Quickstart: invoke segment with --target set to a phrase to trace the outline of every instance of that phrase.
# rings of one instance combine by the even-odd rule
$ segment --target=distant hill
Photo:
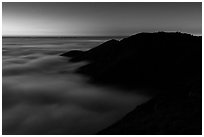
[[[121,120],[112,126],[98,133],[101,134],[178,134],[201,134],[202,124],[202,37],[183,33],[175,32],[168,33],[164,32],[158,32],[156,33],[140,33],[123,39],[119,41],[115,40],[110,40],[94,48],[87,51],[72,51],[62,54],[62,56],[70,57],[72,62],[84,61],[85,60],[90,62],[90,63],[78,69],[77,72],[86,75],[91,78],[91,82],[97,84],[105,84],[111,86],[115,86],[119,88],[151,88],[160,91],[154,98],[138,107]]]

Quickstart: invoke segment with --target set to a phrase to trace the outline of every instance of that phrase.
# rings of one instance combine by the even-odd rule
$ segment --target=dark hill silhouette
[[[99,132],[98,134],[107,135],[105,134],[112,135],[193,135],[202,134],[202,101],[196,97],[185,95],[172,95],[170,96],[158,96],[147,102],[139,106],[119,121],[113,125],[104,130]]]
[[[74,57],[81,56],[82,56],[84,52],[79,50],[72,50],[72,51],[65,53],[61,54],[61,56],[73,57],[72,58]]]
[[[165,87],[170,86],[174,88],[173,86],[181,86],[190,80],[194,79],[193,77],[201,74],[202,68],[201,70],[202,52],[201,37],[193,36],[189,34],[175,33],[166,33],[162,32],[158,33],[140,33],[124,39],[120,41],[112,40],[106,42],[90,50],[83,52],[78,52],[80,53],[70,60],[74,62],[85,60],[92,62],[87,65],[80,68],[77,72],[87,75],[91,77],[93,82],[104,83],[109,84],[122,85],[127,87],[134,86],[153,86],[157,88]],[[72,56],[73,50],[63,55],[68,56]]]
[[[110,40],[96,47],[92,48],[92,49],[85,52],[76,50],[72,51],[70,51],[61,55],[61,56],[74,57],[70,60],[73,62],[76,62],[85,60],[92,61],[98,61],[96,62],[102,61],[102,62],[106,60],[110,57],[113,57],[113,54],[117,51],[117,47],[115,46],[120,42],[118,41],[113,39],[111,40]]]
[[[102,134],[201,134],[201,122],[202,118],[201,113],[202,108],[201,105],[202,101],[201,97],[202,87],[201,83],[202,79],[202,37],[178,32],[174,33],[156,32],[158,33],[141,33],[125,38],[120,41],[112,40],[106,42],[90,50],[81,52],[77,51],[77,52],[71,51],[62,55],[72,57],[71,61],[74,62],[87,60],[90,63],[78,69],[77,72],[88,76],[91,78],[91,82],[126,88],[153,88],[161,92],[153,99],[137,108],[118,123],[99,133]],[[168,109],[164,107],[157,107],[161,105],[168,105]],[[171,121],[176,121],[172,125]],[[157,108],[156,110],[152,108]]]

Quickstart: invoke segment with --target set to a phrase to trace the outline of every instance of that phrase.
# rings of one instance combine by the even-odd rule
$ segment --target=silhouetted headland
[[[87,51],[72,51],[62,54],[62,56],[71,57],[70,62],[88,61],[89,63],[81,67],[77,71],[77,73],[83,74],[91,78],[91,82],[101,84],[125,88],[152,88],[159,92],[156,96],[149,101],[136,108],[121,120],[99,133],[100,134],[147,134],[202,134],[202,54],[202,36],[194,36],[189,34],[176,32],[158,32],[156,33],[140,33],[123,39],[119,41],[113,39]]]

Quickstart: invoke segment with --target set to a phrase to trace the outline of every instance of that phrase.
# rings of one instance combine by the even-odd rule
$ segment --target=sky
[[[25,3],[21,2],[16,3],[12,2],[2,2],[2,22],[3,36],[122,36],[129,35],[141,32],[168,31],[180,31],[198,35],[202,34],[202,2],[188,3],[181,3],[177,2],[171,3],[164,2],[166,3],[157,2],[153,3],[147,2],[143,3],[135,2],[131,3],[119,2],[90,2],[82,3],[60,2],[56,3],[52,2],[37,2],[33,3],[29,2]]]

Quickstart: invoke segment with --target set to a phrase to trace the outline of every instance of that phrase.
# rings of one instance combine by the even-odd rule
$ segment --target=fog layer
[[[3,90],[3,134],[93,134],[118,120],[138,105],[146,101],[149,98],[139,94],[135,94],[105,87],[97,87],[87,83],[87,78],[81,76],[73,73],[75,69],[87,63],[88,62],[74,63],[70,63],[67,58],[58,56],[57,54],[52,54],[52,55],[39,52],[37,53],[32,51],[27,54],[20,48],[16,51],[18,55],[11,52],[13,48],[9,49],[7,54],[3,54],[3,78],[2,82]],[[42,47],[42,49],[46,47]]]

